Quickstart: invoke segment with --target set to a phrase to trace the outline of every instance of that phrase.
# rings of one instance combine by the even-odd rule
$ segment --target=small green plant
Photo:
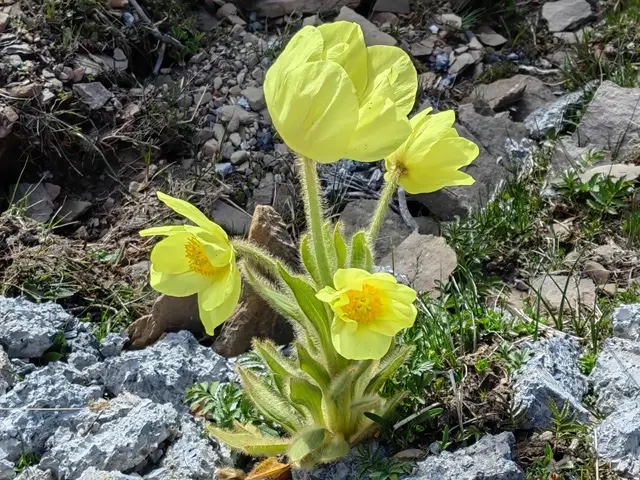
[[[590,375],[595,367],[597,359],[597,354],[593,352],[589,352],[582,355],[578,360],[579,367],[583,374]]]
[[[506,369],[510,375],[522,367],[530,357],[531,353],[528,349],[519,349],[507,343],[502,343],[495,351],[496,356],[503,361]]]
[[[569,441],[582,435],[587,431],[587,427],[576,419],[576,413],[571,409],[568,403],[563,404],[562,409],[558,408],[554,401],[550,399],[549,402],[549,407],[552,414],[551,420],[552,424],[549,430],[553,435],[553,438],[556,445],[564,441]]]
[[[617,215],[620,211],[628,206],[628,198],[633,192],[633,187],[634,183],[623,177],[618,179],[600,173],[592,176],[588,181],[584,182],[575,171],[569,171],[564,174],[561,182],[558,186],[559,193],[572,203],[585,202],[594,216],[597,218],[601,218],[606,215],[612,216]]]
[[[38,464],[40,460],[40,455],[36,453],[30,452],[21,454],[15,464],[14,469],[15,473],[19,474],[28,467],[33,466]]]
[[[475,369],[478,374],[482,374],[486,372],[490,365],[488,358],[481,357],[476,360],[475,365]]]
[[[389,456],[381,447],[371,444],[364,444],[357,447],[357,454],[354,459],[355,474],[351,476],[353,480],[361,479],[364,480],[397,480],[401,477],[410,473],[413,467],[410,463],[401,461]]]

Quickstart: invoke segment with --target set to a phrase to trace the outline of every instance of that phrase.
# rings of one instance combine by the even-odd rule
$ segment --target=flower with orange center
[[[163,235],[167,237],[155,245],[151,253],[150,285],[156,290],[169,296],[184,297],[197,294],[200,318],[208,334],[213,334],[215,328],[231,316],[238,302],[241,289],[241,276],[235,260],[235,253],[227,235],[221,227],[207,218],[203,213],[190,203],[158,192],[158,198],[176,212],[192,221],[195,225],[164,226],[147,229],[140,232],[141,236]]]
[[[455,121],[455,112],[445,111],[432,115],[429,107],[411,119],[412,133],[399,148],[385,159],[386,172],[385,180],[390,181],[394,178],[409,194],[430,193],[451,186],[473,185],[475,179],[459,169],[470,164],[479,154],[479,147],[468,139],[460,137],[453,125]]]
[[[334,317],[331,328],[332,342],[337,352],[344,357],[352,360],[380,359],[386,354],[390,347],[392,340],[400,331],[413,325],[417,312],[414,302],[417,296],[414,290],[397,282],[394,276],[386,273],[372,273],[359,269],[338,269],[333,278],[335,287],[326,287],[316,294],[318,299],[329,304],[334,313]]]

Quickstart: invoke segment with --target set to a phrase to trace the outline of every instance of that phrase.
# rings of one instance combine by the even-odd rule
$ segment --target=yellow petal
[[[447,186],[470,185],[474,183],[473,177],[457,170],[471,163],[479,154],[479,147],[469,140],[459,137],[449,137],[439,141],[431,147],[427,154],[412,162],[405,176],[400,179],[399,183],[409,194],[428,193],[433,192]]]
[[[158,191],[157,195],[160,200],[177,213],[183,216],[191,221],[201,228],[206,230],[210,233],[217,236],[221,239],[227,240],[228,236],[221,227],[210,220],[196,207],[190,203],[180,199],[172,197],[163,193]]]
[[[380,96],[374,96],[359,110],[359,120],[345,156],[351,159],[359,161],[376,161],[389,155],[402,145],[412,132],[409,120],[401,113],[390,99]]]
[[[433,114],[425,114],[422,111],[411,119],[411,125],[413,129],[413,133],[411,137],[408,141],[409,145],[406,153],[410,154],[409,149],[413,152],[425,152],[436,142],[442,138],[452,134],[457,137],[457,132],[451,127],[455,121],[455,111],[449,110]]]
[[[324,302],[328,303],[332,302],[341,294],[331,287],[327,286],[316,293],[316,298]]]
[[[345,358],[355,360],[380,359],[388,352],[393,337],[384,335],[373,331],[368,328],[359,325],[354,329],[352,323],[348,324],[336,316],[331,326],[332,342],[337,352]]]
[[[323,163],[336,161],[342,158],[358,121],[358,102],[352,83],[343,69],[333,62],[320,61],[303,65],[290,71],[282,78],[278,78],[279,86],[269,93],[265,92],[266,100],[273,123],[281,137],[292,150],[304,156]]]
[[[182,233],[186,231],[185,226],[183,225],[178,225],[174,226],[165,226],[155,227],[144,229],[139,232],[139,235],[143,237],[159,235],[168,236],[177,233]]]
[[[237,275],[233,275],[230,283],[230,287],[225,294],[224,301],[214,308],[206,311],[203,307],[206,301],[205,294],[201,294],[198,299],[200,319],[208,335],[213,335],[215,328],[231,317],[238,303],[241,292],[241,279],[239,271]]]
[[[356,94],[360,96],[364,93],[367,87],[368,79],[368,74],[367,70],[368,66],[367,49],[361,27],[357,24],[352,22],[338,21],[340,22],[326,23],[316,28],[322,35],[324,43],[323,59],[338,63],[345,70],[352,82],[356,90]]]
[[[227,296],[232,289],[237,279],[239,279],[240,275],[235,264],[230,264],[225,268],[221,269],[219,273],[213,277],[209,277],[209,285],[205,290],[201,292],[203,309],[210,310],[219,306],[225,301]]]
[[[367,325],[371,330],[384,335],[390,336],[394,336],[404,329],[412,327],[415,321],[417,314],[417,308],[411,303],[407,303],[391,301],[386,307],[379,319]]]
[[[180,274],[189,271],[189,262],[185,254],[185,248],[188,241],[193,235],[186,233],[179,233],[167,237],[156,244],[152,250],[150,259],[156,271],[171,274]]]
[[[371,276],[371,273],[363,269],[351,268],[346,269],[338,269],[334,275],[334,285],[337,290],[350,289],[356,289],[361,290],[363,281]]]
[[[389,82],[392,88],[390,98],[398,109],[401,115],[407,116],[413,108],[418,86],[417,72],[408,54],[399,48],[391,46],[372,46],[367,48],[368,66],[368,87],[364,97],[375,95],[376,91],[384,87],[385,82]]]
[[[204,290],[209,284],[206,277],[197,274],[192,272],[188,272],[180,274],[169,274],[156,271],[152,265],[150,271],[150,283],[152,288],[159,292],[170,296],[179,297],[184,297],[192,295]]]
[[[282,76],[289,70],[297,67],[305,63],[321,60],[323,51],[323,36],[317,28],[312,26],[305,26],[294,35],[289,41],[274,63],[269,69],[264,84],[265,97],[276,88]]]
[[[186,232],[191,234],[198,235],[205,231],[201,228],[197,226],[187,224],[187,225],[164,226],[148,228],[140,231],[139,234],[144,237],[159,235],[160,236],[167,236],[172,235],[178,233],[182,233]]]
[[[235,261],[235,257],[233,248],[229,242],[221,243],[217,237],[206,232],[202,232],[197,235],[199,240],[200,240],[205,251],[208,259],[212,266],[217,267],[223,267]]]

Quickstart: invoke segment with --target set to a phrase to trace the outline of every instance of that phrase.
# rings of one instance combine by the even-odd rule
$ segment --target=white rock
[[[543,4],[542,11],[542,16],[548,23],[549,32],[559,32],[574,29],[583,24],[591,18],[593,14],[590,4],[585,0],[560,0],[558,1],[548,1]]]

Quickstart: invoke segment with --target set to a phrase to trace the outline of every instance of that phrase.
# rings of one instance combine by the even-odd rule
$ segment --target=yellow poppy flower
[[[396,175],[399,183],[407,192],[413,194],[434,192],[448,186],[471,185],[475,182],[471,176],[458,170],[462,167],[469,165],[479,154],[479,147],[469,140],[459,136],[453,125],[456,114],[452,111],[446,111],[431,115],[430,107],[411,119],[412,132],[403,145],[385,159],[386,172],[385,180],[389,181]]]
[[[163,235],[167,237],[154,246],[151,255],[150,284],[156,290],[169,296],[184,297],[197,294],[200,318],[208,335],[213,334],[215,328],[231,316],[238,302],[241,289],[241,276],[235,260],[235,253],[227,235],[221,227],[207,218],[203,213],[190,203],[158,192],[158,198],[174,211],[192,221],[196,225],[161,226],[140,231],[141,236]]]
[[[416,299],[416,291],[397,282],[394,276],[386,273],[370,273],[364,270],[351,268],[349,269],[339,269],[334,276],[335,289],[331,287],[326,287],[316,294],[318,299],[329,304],[335,315],[332,324],[331,331],[333,344],[339,354],[346,358],[355,360],[378,359],[385,355],[390,347],[393,337],[403,329],[411,327],[414,323],[417,313],[416,308],[413,304]]]
[[[361,28],[355,23],[341,21],[315,27],[307,25],[295,35],[268,71],[264,83],[264,93],[271,118],[279,134],[291,149],[301,155],[319,162],[327,163],[346,158],[362,161],[376,161],[396,150],[412,131],[407,116],[413,107],[417,90],[417,73],[408,55],[399,48],[388,46],[366,46]]]

